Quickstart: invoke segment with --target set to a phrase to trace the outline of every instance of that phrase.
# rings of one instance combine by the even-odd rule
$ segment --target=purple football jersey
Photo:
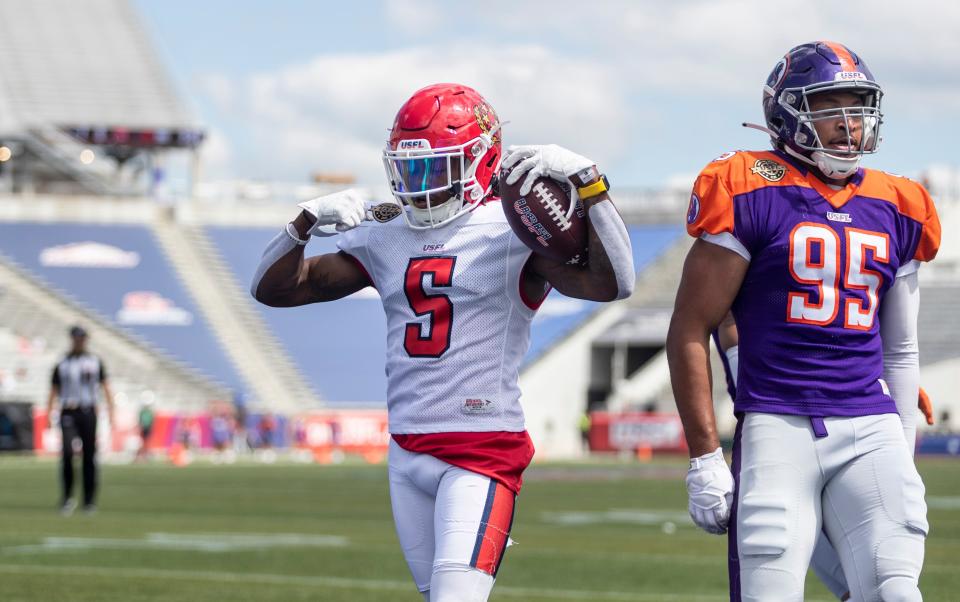
[[[688,215],[688,232],[736,251],[749,260],[749,268],[732,308],[739,333],[739,365],[735,411],[826,416],[855,416],[896,412],[896,406],[882,380],[883,364],[878,317],[881,300],[896,276],[916,269],[918,262],[932,260],[939,244],[940,226],[932,200],[922,186],[908,179],[862,168],[845,188],[834,191],[781,152],[740,152],[727,154],[705,167],[696,181]]]

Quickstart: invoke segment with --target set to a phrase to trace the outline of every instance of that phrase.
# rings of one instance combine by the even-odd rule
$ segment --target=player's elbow
[[[261,285],[257,282],[254,282],[251,287],[250,292],[254,299],[260,303],[270,307],[285,307],[289,304],[284,303],[282,295],[277,294],[276,291],[270,290],[270,288]]]
[[[610,270],[597,271],[590,274],[591,285],[590,289],[591,293],[590,300],[604,302],[609,302],[629,298],[634,293],[636,277],[632,270],[620,270],[612,269]]]
[[[596,278],[584,292],[585,294],[575,295],[587,300],[599,302],[611,302],[625,297],[621,295],[621,292],[616,281],[611,278]]]
[[[256,280],[250,284],[250,293],[253,298],[260,303],[270,306],[272,306],[271,297],[266,291],[261,291],[260,280]]]
[[[616,300],[626,299],[632,296],[635,289],[636,281],[636,275],[631,271],[621,276],[618,275],[616,284],[617,284]]]

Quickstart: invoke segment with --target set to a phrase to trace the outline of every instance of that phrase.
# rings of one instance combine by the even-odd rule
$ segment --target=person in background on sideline
[[[83,509],[88,515],[96,511],[95,501],[97,484],[96,441],[98,389],[102,389],[107,406],[110,427],[114,424],[114,408],[113,395],[108,382],[106,370],[101,359],[87,351],[88,334],[81,326],[73,326],[69,331],[72,343],[70,352],[53,369],[51,388],[47,404],[47,414],[51,425],[55,402],[60,401],[60,424],[62,435],[62,461],[61,466],[62,490],[61,513],[66,516],[72,514],[78,504],[72,495],[73,487],[73,443],[75,438],[80,438],[82,446],[83,486]]]

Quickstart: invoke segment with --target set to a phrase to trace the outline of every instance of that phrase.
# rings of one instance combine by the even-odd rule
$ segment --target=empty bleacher
[[[114,327],[122,328],[231,390],[243,390],[245,385],[215,338],[203,316],[198,310],[191,294],[181,283],[148,227],[130,224],[32,223],[0,223],[0,253],[42,283],[70,298]]]
[[[45,400],[49,389],[51,372],[55,363],[70,348],[66,330],[73,324],[82,324],[91,334],[90,350],[105,359],[113,386],[121,404],[126,399],[134,403],[148,390],[163,406],[191,410],[204,407],[211,399],[229,399],[230,391],[212,382],[186,365],[162,353],[118,328],[94,312],[85,309],[5,261],[0,260],[0,400],[40,403]]]
[[[299,411],[317,404],[317,396],[291,358],[283,344],[279,342],[260,314],[250,303],[249,282],[239,281],[210,240],[205,236],[203,227],[159,219],[154,224],[154,230],[171,261],[184,281],[193,292],[198,304],[217,335],[220,345],[243,374],[253,396],[275,411]]]
[[[358,404],[371,403],[384,404],[386,390],[386,380],[383,367],[386,350],[385,334],[386,324],[379,298],[372,287],[338,302],[293,308],[272,308],[256,303],[247,291],[263,251],[269,242],[279,231],[279,225],[274,227],[241,227],[207,226],[204,231],[234,275],[235,280],[243,285],[243,301],[253,306],[295,362],[317,394],[330,404]],[[309,243],[308,256],[335,251],[335,238],[318,238]]]

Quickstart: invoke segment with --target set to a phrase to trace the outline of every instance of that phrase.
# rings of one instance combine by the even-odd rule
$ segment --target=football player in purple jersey
[[[822,531],[817,540],[810,566],[821,581],[841,601],[849,600],[850,593],[838,554],[826,535]],[[713,331],[712,337],[721,359],[725,374],[728,391],[732,399],[736,399],[736,387],[739,353],[739,337],[733,314],[729,312],[715,331]],[[911,451],[915,449],[917,408],[922,413],[928,425],[935,424],[931,401],[921,386],[916,408],[907,403],[906,407],[898,406],[898,411],[903,422],[904,436]]]
[[[690,515],[701,528],[716,534],[728,532],[731,600],[803,601],[805,575],[819,534],[823,531],[838,553],[854,601],[921,601],[918,585],[928,527],[923,484],[911,458],[896,407],[917,400],[919,371],[916,327],[919,298],[917,272],[921,262],[933,260],[939,245],[940,227],[933,202],[922,186],[908,179],[860,167],[861,156],[878,150],[882,90],[863,60],[840,43],[814,42],[794,47],[775,66],[764,87],[763,108],[773,150],[726,153],[705,167],[696,181],[687,217],[689,233],[697,239],[686,259],[667,342],[673,388],[692,459],[687,481]],[[712,401],[708,358],[710,333],[732,309],[739,333],[735,411],[738,417],[731,472],[720,450]]]

